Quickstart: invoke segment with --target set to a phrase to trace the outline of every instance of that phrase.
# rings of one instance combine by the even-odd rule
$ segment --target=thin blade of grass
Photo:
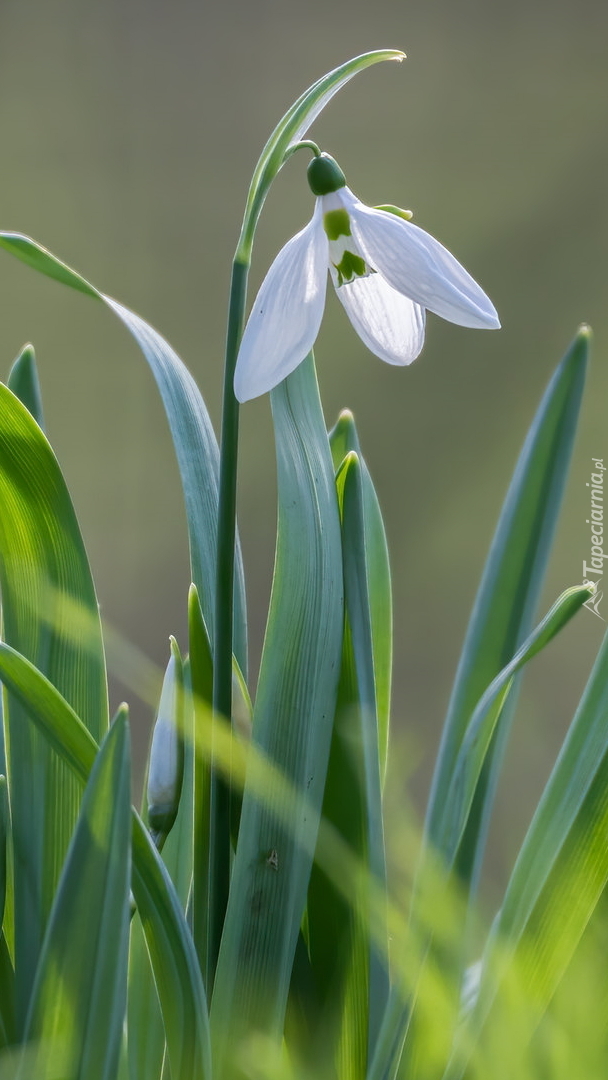
[[[298,933],[304,909],[324,787],[336,698],[342,640],[342,567],[339,518],[332,463],[318,393],[313,361],[311,356],[271,394],[277,449],[279,497],[279,521],[274,580],[253,721],[253,743],[278,767],[297,792],[307,796],[308,811],[294,815],[291,828],[280,827],[274,804],[281,794],[269,789],[263,804],[246,783],[229,900],[217,971],[211,1012],[215,1066],[221,1074],[228,1056],[237,1051],[242,1039],[257,1028],[273,1036],[281,1033]]]

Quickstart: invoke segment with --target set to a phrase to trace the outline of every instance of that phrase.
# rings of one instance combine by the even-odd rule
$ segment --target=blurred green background
[[[586,484],[592,456],[608,459],[607,370],[608,7],[598,0],[493,3],[480,0],[308,0],[223,0],[222,4],[187,0],[0,0],[0,129],[2,141],[2,227],[27,232],[164,332],[196,376],[214,419],[218,419],[229,269],[249,179],[261,147],[286,106],[316,77],[357,53],[380,47],[404,48],[406,64],[383,64],[361,75],[331,104],[310,134],[339,160],[354,191],[368,203],[393,202],[414,209],[416,221],[448,246],[494,299],[504,326],[499,334],[464,330],[430,316],[424,356],[409,370],[389,368],[366,352],[331,295],[316,353],[328,425],[343,405],[353,408],[386,516],[395,580],[395,725],[406,745],[394,757],[393,787],[422,802],[466,622],[493,527],[523,437],[551,371],[582,320],[592,323],[596,345],[581,429],[545,596],[546,606],[562,588],[579,580],[588,545]],[[3,369],[28,339],[37,347],[49,433],[68,480],[87,543],[104,615],[159,663],[167,659],[169,632],[186,645],[184,609],[188,579],[184,517],[168,431],[148,368],[124,331],[105,310],[1,256]],[[605,624],[585,610],[526,678],[490,847],[495,883],[509,865],[592,662]],[[257,668],[272,566],[275,519],[274,454],[267,398],[243,408],[240,518],[251,611],[253,669]],[[309,218],[313,204],[305,180],[306,156],[297,155],[282,172],[262,216],[251,282],[255,289],[277,249]],[[141,744],[151,717],[134,703]],[[114,703],[131,693],[117,684]]]

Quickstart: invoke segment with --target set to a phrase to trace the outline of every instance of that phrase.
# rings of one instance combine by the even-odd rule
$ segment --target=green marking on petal
[[[385,204],[374,207],[376,209],[391,213],[407,221],[411,220],[413,217],[413,212],[409,210],[406,210],[391,204]]]
[[[349,215],[345,209],[341,208],[326,212],[324,215],[324,229],[330,241],[336,241],[341,236],[350,236],[351,232]]]
[[[340,263],[334,265],[338,275],[338,287],[351,281],[357,277],[366,277],[371,271],[363,258],[347,250],[345,250]]]

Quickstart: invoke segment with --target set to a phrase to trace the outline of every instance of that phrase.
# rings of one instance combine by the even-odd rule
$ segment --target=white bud
[[[147,791],[149,825],[153,831],[167,835],[174,823],[178,811],[183,775],[183,746],[180,728],[180,716],[182,692],[179,653],[172,639],[172,654],[168,664],[163,682],[157,717],[153,732],[150,754]]]

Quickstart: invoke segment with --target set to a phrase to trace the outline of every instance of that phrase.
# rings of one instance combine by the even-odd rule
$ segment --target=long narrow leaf
[[[559,756],[522,845],[485,951],[479,996],[456,1050],[451,1077],[462,1075],[463,1064],[456,1068],[462,1048],[480,1037],[484,1024],[509,1023],[509,994],[503,994],[503,987],[515,984],[515,1001],[523,1002],[515,1031],[524,1048],[568,965],[608,881],[608,848],[605,841],[608,829],[608,639],[607,635]]]
[[[361,473],[365,568],[371,624],[373,665],[381,775],[384,783],[387,761],[391,698],[393,635],[392,589],[388,547],[381,509],[372,479],[362,454],[353,415],[349,410],[343,410],[329,436],[334,466],[337,472],[348,452],[354,451],[359,457]]]
[[[475,705],[498,672],[507,664],[529,631],[549,555],[568,470],[583,389],[591,333],[583,327],[552,377],[525,441],[496,530],[471,617],[447,715],[427,812],[427,833],[430,844],[436,844],[442,809],[462,740]],[[502,739],[492,745],[488,761],[479,782],[470,818],[458,857],[458,869],[463,882],[474,884],[480,861],[503,743],[508,731],[507,717],[503,718]]]
[[[367,553],[364,508],[363,470],[355,452],[349,452],[338,475],[338,493],[341,507],[346,617],[341,676],[323,807],[323,818],[332,823],[377,884],[385,883],[385,869],[372,626],[367,571]],[[308,942],[313,975],[320,999],[317,1025],[322,1061],[336,1057],[338,1074],[365,1077],[368,1058],[373,1052],[388,993],[386,928],[384,949],[380,949],[381,928],[370,924],[375,915],[364,879],[357,894],[346,900],[335,888],[317,864],[311,875],[307,911]]]
[[[130,867],[130,757],[125,710],[112,725],[100,749],[85,790],[80,813],[46,931],[32,997],[25,1039],[38,1042],[37,1070],[40,1080],[47,1078],[47,1064],[61,1057],[69,1080],[114,1080],[122,1035],[126,997]]]
[[[144,929],[152,963],[162,1011],[173,1080],[207,1080],[211,1075],[207,1005],[194,947],[178,896],[167,872],[138,815],[132,810],[132,889]],[[97,752],[96,743],[78,716],[47,679],[27,659],[0,642],[0,679],[21,702],[28,715],[56,751],[81,780],[86,783]]]
[[[438,834],[438,846],[445,859],[447,865],[451,865],[456,856],[467,822],[477,785],[490,745],[499,727],[517,672],[542,650],[593,595],[594,587],[586,585],[572,587],[561,595],[541,622],[523,644],[509,663],[490,684],[476,708],[464,736],[455,764],[451,782],[445,799],[441,828]]]
[[[166,413],[178,462],[185,502],[189,536],[192,579],[197,585],[207,624],[212,634],[214,612],[215,573],[219,460],[217,441],[202,397],[192,377],[178,356],[161,335],[138,316],[110,297],[102,293],[34,240],[16,233],[0,232],[0,245],[34,269],[93,298],[101,300],[116,314],[134,337],[150,367],[157,384]],[[244,589],[241,558],[237,554],[236,571],[234,651],[242,669],[246,671],[246,634]]]
[[[108,725],[106,674],[98,607],[86,554],[70,498],[58,464],[45,437],[31,415],[12,392],[0,384],[0,579],[5,640],[39,667],[87,723],[96,741],[102,737]],[[23,1024],[46,922],[78,809],[80,794],[77,784],[27,720],[19,704],[9,697],[6,706],[8,780],[13,823],[15,942],[19,1025]],[[86,612],[90,628],[85,642],[70,634],[70,608],[75,606]]]
[[[279,523],[274,581],[253,722],[254,741],[302,795],[308,795],[309,811],[294,816],[291,830],[279,827],[273,805],[281,796],[269,789],[263,805],[246,785],[227,914],[217,970],[212,1007],[214,1062],[221,1074],[228,1054],[237,1051],[242,1037],[256,1028],[274,1035],[281,1033],[297,937],[304,908],[324,786],[336,698],[342,640],[342,570],[339,518],[332,465],[311,356],[271,394],[278,459]]]

